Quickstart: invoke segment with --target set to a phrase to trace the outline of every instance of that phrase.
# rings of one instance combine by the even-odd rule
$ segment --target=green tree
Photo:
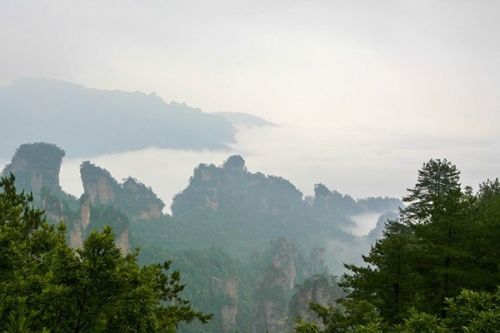
[[[295,328],[296,332],[301,333],[381,333],[383,325],[382,320],[376,307],[367,301],[359,301],[348,298],[338,301],[338,305],[326,307],[313,303],[309,304],[311,310],[317,314],[321,321],[321,325],[301,320],[297,320]]]
[[[481,184],[476,203],[476,217],[477,223],[468,238],[467,248],[471,251],[473,258],[470,268],[470,277],[474,284],[475,288],[470,287],[470,289],[486,290],[492,292],[500,282],[500,248],[499,244],[500,234],[500,182],[498,178],[493,181],[489,180]]]
[[[403,319],[401,324],[389,325],[383,323],[376,308],[366,301],[344,300],[338,305],[327,308],[310,303],[310,307],[322,320],[323,325],[298,320],[295,327],[296,333],[377,333],[381,332],[408,333],[494,333],[500,332],[500,289],[493,293],[464,290],[456,297],[447,299],[444,307],[446,314],[444,318],[424,312],[419,312],[413,308],[409,310]]]
[[[76,250],[69,248],[64,240],[64,226],[52,226],[47,223],[41,210],[33,208],[31,195],[23,193],[17,194],[14,184],[14,176],[0,179],[0,254],[0,331],[13,332],[102,332],[175,332],[180,323],[196,320],[207,322],[211,317],[191,308],[189,301],[183,299],[180,294],[184,287],[177,272],[167,273],[171,263],[142,266],[137,264],[137,252],[124,256],[115,245],[111,229],[107,226],[102,233],[94,232],[90,234],[82,249]]]
[[[399,220],[387,223],[383,239],[379,240],[364,259],[366,266],[345,265],[351,272],[344,276],[342,284],[348,289],[350,297],[359,300],[368,300],[378,308],[386,323],[401,323],[410,307],[442,318],[446,315],[445,300],[457,296],[464,289],[492,291],[499,283],[499,270],[500,266],[498,240],[500,236],[500,181],[485,182],[476,196],[469,187],[462,191],[460,184],[459,172],[455,166],[446,160],[431,160],[419,171],[417,183],[403,200],[409,205],[401,210]]]
[[[447,332],[441,324],[440,318],[430,314],[421,312],[417,312],[416,310],[412,309],[409,313],[408,317],[404,319],[404,323],[400,326],[398,326],[398,331],[405,333],[443,333]]]
[[[389,322],[395,322],[399,321],[407,308],[412,304],[415,287],[415,273],[412,265],[415,261],[415,239],[411,228],[396,221],[388,221],[384,233],[384,238],[376,242],[368,256],[363,256],[363,260],[368,264],[367,266],[345,265],[350,270],[350,274],[344,275],[341,285],[350,291],[350,296],[355,299],[368,301],[379,309],[381,316]]]
[[[410,204],[400,212],[400,220],[411,228],[417,241],[415,249],[416,259],[413,268],[418,274],[418,283],[414,306],[421,310],[425,310],[435,314],[445,315],[443,305],[444,299],[456,296],[463,288],[492,291],[498,283],[498,266],[493,257],[498,257],[498,225],[498,214],[500,194],[498,182],[487,182],[480,186],[480,192],[476,197],[470,188],[461,189],[459,172],[456,166],[445,160],[431,160],[419,171],[417,183],[413,189],[409,189],[409,195],[402,200]]]
[[[461,191],[460,180],[460,174],[455,165],[446,160],[432,159],[428,162],[423,164],[422,169],[418,171],[417,183],[414,188],[408,189],[409,194],[402,200],[409,205],[401,211],[401,219],[408,224],[417,223],[426,223],[430,222],[435,214],[441,214],[445,209],[445,202],[449,195],[455,196]]]
[[[474,194],[470,188],[461,189],[459,172],[455,166],[446,160],[431,160],[419,171],[417,183],[404,200],[409,205],[400,211],[399,220],[387,222],[384,237],[375,244],[368,255],[363,257],[366,266],[346,265],[350,272],[343,277],[342,284],[348,291],[348,297],[337,307],[328,308],[312,307],[324,324],[324,329],[312,323],[298,322],[297,331],[307,333],[358,332],[377,329],[387,332],[422,333],[459,332],[500,332],[499,292],[493,292],[500,283],[500,255],[498,241],[500,237],[500,180],[488,181],[482,184],[478,193]],[[373,305],[373,311],[365,310],[365,314],[375,313],[380,316],[369,317],[356,315],[363,304]]]
[[[52,226],[45,221],[42,211],[33,208],[31,204],[33,199],[32,194],[16,193],[14,176],[12,176],[0,179],[0,315],[0,331],[16,327],[23,332],[29,332],[32,323],[38,320],[41,311],[40,300],[43,294],[43,289],[49,277],[49,264],[46,255],[59,244],[64,242],[64,228]]]

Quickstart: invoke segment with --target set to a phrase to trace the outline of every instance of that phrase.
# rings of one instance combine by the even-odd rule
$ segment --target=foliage
[[[383,322],[376,308],[367,301],[350,299],[341,300],[337,306],[326,308],[313,303],[309,305],[322,321],[322,326],[312,322],[297,321],[295,328],[296,333],[338,333],[383,332],[418,333],[495,333],[500,331],[500,289],[493,293],[463,290],[457,297],[446,299],[445,312],[446,316],[442,318],[425,312],[419,312],[414,309],[410,309],[401,324],[389,325]]]
[[[381,332],[382,320],[376,308],[370,303],[366,301],[357,301],[347,298],[339,301],[337,306],[333,306],[325,307],[315,303],[310,304],[311,310],[315,312],[321,320],[321,324],[308,323],[299,319],[296,325],[296,331],[300,333],[332,333],[377,332]]]
[[[85,231],[86,234],[83,236],[87,237],[94,231],[99,231],[103,230],[106,226],[110,226],[113,230],[115,235],[119,235],[123,233],[129,226],[129,218],[125,214],[111,206],[99,205],[90,206],[90,215],[91,217],[89,227]]]
[[[82,249],[75,250],[68,247],[64,241],[64,225],[55,226],[47,223],[42,210],[33,208],[31,195],[16,192],[14,175],[0,179],[0,254],[0,332],[107,332],[113,331],[132,332],[175,332],[180,323],[196,320],[207,322],[211,317],[192,309],[189,302],[179,295],[185,286],[180,282],[180,275],[177,271],[167,274],[170,263],[141,266],[137,264],[137,253],[124,256],[115,245],[111,229],[106,226],[102,232],[91,232]]]
[[[387,331],[411,333],[418,332],[497,332],[500,324],[498,292],[494,291],[500,283],[500,261],[498,241],[500,237],[500,182],[489,180],[482,184],[478,193],[474,194],[470,188],[461,188],[458,168],[446,160],[431,160],[419,171],[417,183],[403,200],[409,205],[401,210],[399,218],[386,224],[383,237],[372,248],[369,255],[362,257],[367,265],[361,266],[350,264],[345,265],[351,271],[342,278],[342,285],[348,292],[348,296],[339,306],[328,309],[312,306],[325,325],[324,331],[317,327],[318,332],[357,332],[357,325],[369,325]],[[378,315],[367,321],[365,317],[357,317],[355,309],[368,303]],[[299,323],[297,330],[306,329],[316,329],[311,323]]]

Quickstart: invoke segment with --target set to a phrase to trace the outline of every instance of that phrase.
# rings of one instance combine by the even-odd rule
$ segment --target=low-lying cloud
[[[77,196],[82,193],[79,166],[83,160],[89,160],[96,164],[109,170],[113,176],[119,180],[131,176],[150,186],[165,202],[169,208],[173,196],[184,189],[187,185],[195,167],[201,163],[212,163],[219,166],[231,154],[239,154],[244,157],[249,171],[281,176],[291,181],[306,195],[312,194],[314,184],[322,182],[330,188],[359,198],[369,196],[391,196],[400,197],[415,183],[417,171],[425,161],[431,158],[447,158],[456,164],[462,172],[463,184],[475,187],[486,178],[494,178],[500,175],[500,158],[497,153],[500,146],[489,141],[479,142],[465,146],[447,144],[438,140],[431,146],[424,140],[419,140],[411,136],[403,137],[399,140],[390,140],[385,136],[370,131],[321,129],[304,126],[283,125],[278,127],[270,127],[242,129],[237,134],[237,142],[230,151],[190,151],[152,148],[136,151],[93,157],[65,159],[62,166],[61,179],[63,189]]]

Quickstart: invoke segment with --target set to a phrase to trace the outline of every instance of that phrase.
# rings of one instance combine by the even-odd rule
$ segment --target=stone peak
[[[224,162],[223,167],[224,169],[239,170],[246,170],[245,164],[245,160],[239,155],[232,155]]]

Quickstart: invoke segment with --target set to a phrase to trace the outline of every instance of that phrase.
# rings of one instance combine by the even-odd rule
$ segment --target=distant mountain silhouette
[[[0,131],[5,139],[0,141],[0,156],[7,157],[13,153],[16,147],[25,142],[53,142],[61,146],[73,156],[88,156],[153,147],[180,149],[224,149],[228,143],[234,143],[235,128],[225,116],[214,114],[204,113],[197,109],[175,102],[167,103],[153,93],[110,91],[87,88],[83,86],[58,80],[42,78],[27,78],[14,81],[10,86],[0,87],[0,108],[1,112]]]

